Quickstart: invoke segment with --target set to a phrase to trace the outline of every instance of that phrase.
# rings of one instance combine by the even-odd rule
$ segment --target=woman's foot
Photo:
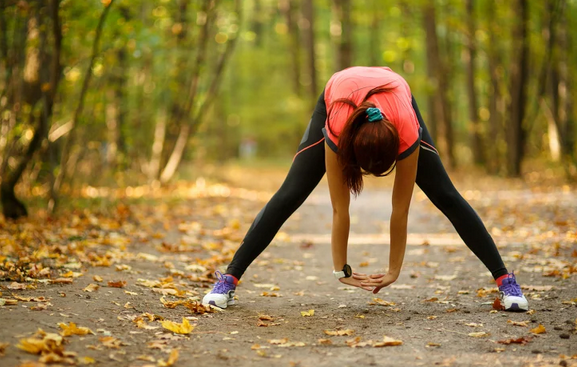
[[[220,271],[216,271],[217,281],[214,286],[210,293],[206,294],[203,299],[202,303],[212,305],[223,309],[230,305],[234,305],[234,297],[235,293],[236,285],[238,281],[234,276],[226,274],[223,275]]]
[[[499,296],[501,304],[504,307],[505,311],[520,311],[520,312],[529,310],[528,301],[524,296],[522,292],[521,288],[517,283],[514,274],[510,273],[499,278],[497,280],[498,287],[500,292],[500,296]]]

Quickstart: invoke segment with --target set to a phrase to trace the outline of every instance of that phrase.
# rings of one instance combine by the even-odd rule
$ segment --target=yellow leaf
[[[120,346],[124,345],[122,341],[114,337],[110,336],[105,336],[107,337],[101,337],[100,336],[99,341],[101,341],[103,345],[109,348],[118,349],[120,348]]]
[[[181,319],[183,320],[181,324],[176,323],[169,320],[167,320],[161,321],[161,323],[164,328],[169,330],[175,333],[182,334],[188,334],[194,330],[194,326],[190,324],[188,320],[185,318]]]
[[[367,303],[370,305],[377,305],[375,304],[386,306],[393,306],[396,304],[393,302],[385,301],[385,300],[378,298],[373,298],[372,302]]]
[[[91,357],[86,356],[84,357],[79,358],[79,363],[83,365],[93,364],[97,362],[96,361],[95,359]]]
[[[60,335],[65,336],[76,335],[80,335],[95,334],[93,331],[88,328],[84,327],[77,327],[76,323],[70,322],[69,326],[64,323],[58,323],[58,326],[63,329],[60,333]]]
[[[88,292],[93,292],[99,289],[99,285],[95,284],[90,284],[84,288],[83,291]]]
[[[384,336],[383,340],[382,342],[378,342],[373,345],[375,347],[395,346],[398,346],[403,344],[403,341],[395,339],[390,337]]]
[[[313,310],[315,309],[312,309],[308,311],[301,311],[301,315],[304,317],[309,317],[314,316],[315,311]]]
[[[332,345],[332,341],[329,339],[318,339],[318,343],[322,345]]]
[[[546,328],[541,324],[538,325],[538,326],[530,330],[531,333],[535,334],[539,334],[546,333]]]
[[[102,282],[103,280],[103,278],[97,275],[94,275],[93,278],[94,281],[98,282]]]
[[[353,335],[355,331],[351,329],[346,329],[344,330],[324,330],[324,332],[326,335],[333,336],[348,336]]]
[[[163,360],[159,360],[158,362],[158,366],[163,367],[168,367],[173,365],[178,359],[179,353],[177,349],[172,349],[169,356],[168,360],[165,363]]]
[[[509,320],[508,319],[507,323],[512,325],[517,326],[527,327],[529,322],[530,321],[522,321],[520,322]]]

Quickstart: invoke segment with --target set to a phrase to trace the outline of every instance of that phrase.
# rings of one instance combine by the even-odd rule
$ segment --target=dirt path
[[[516,366],[577,365],[577,266],[576,195],[563,189],[538,192],[525,189],[463,190],[494,235],[509,269],[515,270],[533,309],[530,314],[497,312],[492,309],[495,288],[489,273],[462,243],[448,222],[417,191],[411,211],[408,247],[402,275],[394,285],[375,296],[365,291],[345,287],[332,278],[329,237],[331,210],[326,187],[323,183],[283,228],[273,243],[246,273],[237,292],[238,304],[222,312],[200,314],[180,305],[168,309],[162,302],[201,298],[208,289],[207,275],[217,266],[224,266],[268,194],[220,187],[177,191],[172,200],[159,201],[156,206],[119,207],[111,218],[80,215],[61,221],[59,230],[46,223],[44,231],[25,223],[3,225],[2,245],[5,255],[1,298],[17,304],[0,306],[0,343],[8,343],[0,366],[15,366],[41,358],[16,349],[17,340],[30,337],[39,327],[49,334],[62,331],[58,324],[73,322],[96,333],[83,336],[65,336],[63,350],[77,353],[67,358],[73,364],[93,363],[102,366],[129,366],[162,365],[174,349],[180,350],[176,366],[362,366],[435,365],[446,366],[499,365]],[[370,187],[352,204],[352,229],[349,261],[356,270],[374,273],[386,266],[388,254],[388,217],[390,213],[390,188]],[[7,267],[16,233],[46,244],[53,254],[33,255],[51,266],[52,278],[71,276],[72,284],[46,284],[36,282],[43,277],[17,281]],[[171,333],[153,319],[160,317],[180,323],[185,316],[195,328],[188,336]],[[385,336],[402,341],[402,345],[375,347]],[[92,283],[101,286],[90,293],[84,289]],[[542,324],[546,333],[531,333]],[[122,289],[109,282],[124,281]],[[37,288],[17,290],[20,285]]]

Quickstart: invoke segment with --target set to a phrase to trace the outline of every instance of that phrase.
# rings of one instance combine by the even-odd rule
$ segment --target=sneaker
[[[203,299],[202,303],[212,305],[224,309],[229,306],[234,304],[234,298],[237,280],[232,276],[227,274],[223,275],[220,271],[216,271],[216,275],[218,280],[214,286],[210,293],[206,294]]]
[[[519,285],[517,284],[516,279],[513,272],[502,277],[497,280],[498,286],[500,293],[499,297],[502,305],[505,309],[505,311],[529,311],[528,301],[524,296]]]

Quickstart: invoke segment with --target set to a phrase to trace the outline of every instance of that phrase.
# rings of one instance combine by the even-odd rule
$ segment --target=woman
[[[284,183],[257,216],[224,275],[217,271],[218,280],[212,291],[204,297],[203,303],[225,308],[232,304],[237,282],[251,263],[266,248],[285,221],[306,199],[326,172],[333,209],[333,221],[331,241],[334,270],[333,274],[340,282],[377,293],[383,288],[396,281],[400,273],[405,252],[407,233],[407,221],[413,189],[415,182],[433,203],[447,216],[465,243],[491,272],[499,287],[501,304],[509,311],[528,311],[528,303],[515,279],[514,273],[509,274],[492,239],[477,214],[455,189],[444,168],[406,81],[388,67],[351,67],[333,75],[321,95]],[[353,273],[347,263],[347,247],[350,220],[348,212],[351,193],[358,196],[363,186],[363,175],[385,176],[391,172],[396,167],[392,200],[393,208],[390,221],[390,245],[389,268],[387,273],[369,275]]]

